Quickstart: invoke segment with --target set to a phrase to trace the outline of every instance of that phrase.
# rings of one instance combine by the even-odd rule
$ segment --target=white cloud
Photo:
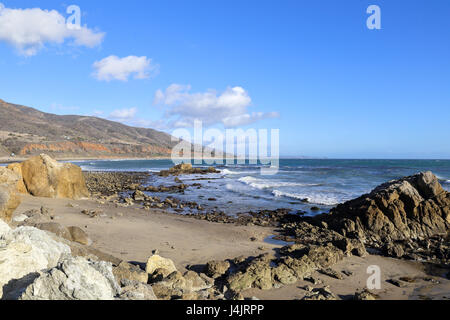
[[[124,108],[126,109],[118,109],[111,112],[106,118],[113,121],[117,121],[130,126],[148,128],[152,128],[158,130],[164,130],[168,129],[167,125],[165,121],[161,119],[157,121],[144,119],[137,116],[138,112],[138,108],[128,108],[130,109]],[[98,111],[93,115],[99,116],[103,116],[103,112]]]
[[[278,117],[278,113],[274,112],[269,113],[255,112],[249,113],[248,109],[251,105],[252,101],[246,90],[241,87],[229,87],[223,92],[219,94],[214,90],[198,93],[190,93],[191,87],[187,85],[172,84],[164,91],[158,90],[155,95],[154,104],[167,107],[166,113],[166,117],[176,118],[170,122],[172,127],[192,127],[194,120],[201,120],[205,126],[221,123],[226,127],[236,127],[250,124],[263,119]]]
[[[135,116],[138,110],[136,109],[138,108],[131,108],[127,109],[119,109],[115,110],[109,114],[109,118],[120,121],[123,121],[132,120]]]
[[[158,66],[152,65],[152,60],[144,56],[140,57],[134,56],[130,56],[122,58],[112,55],[92,64],[95,70],[93,76],[100,81],[113,81],[111,80],[127,81],[133,75],[135,79],[142,79],[149,78],[151,74],[157,72]]]
[[[84,26],[78,29],[71,29],[67,27],[65,17],[55,10],[48,11],[39,8],[23,9],[16,9],[6,8],[0,2],[0,40],[8,43],[16,48],[21,55],[30,56],[34,55],[47,44],[62,44],[67,40],[72,40],[72,44],[76,46],[94,47],[98,45],[103,41],[104,33],[94,31]]]

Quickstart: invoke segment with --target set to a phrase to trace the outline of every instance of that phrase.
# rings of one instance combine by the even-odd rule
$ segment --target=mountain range
[[[56,158],[138,158],[167,157],[171,155],[171,150],[176,143],[169,134],[151,129],[133,127],[109,120],[89,116],[67,115],[58,115],[42,112],[36,109],[10,103],[0,100],[0,157],[7,157],[14,153],[18,157],[27,157],[42,153],[46,153]]]

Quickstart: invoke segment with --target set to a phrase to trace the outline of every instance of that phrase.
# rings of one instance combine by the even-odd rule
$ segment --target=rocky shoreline
[[[232,290],[234,296],[241,291],[254,287],[262,289],[268,289],[294,283],[316,270],[336,278],[344,277],[329,268],[347,256],[355,255],[362,257],[368,255],[367,250],[385,256],[422,262],[447,270],[450,279],[450,239],[448,231],[450,224],[450,195],[440,186],[436,177],[430,171],[388,183],[377,188],[370,194],[341,205],[334,209],[330,213],[310,217],[294,214],[285,209],[270,211],[248,212],[232,217],[220,211],[198,212],[184,215],[197,219],[220,223],[279,227],[280,233],[275,239],[296,243],[281,249],[277,256],[264,255],[246,259],[209,262],[206,266],[206,274],[214,277],[221,287],[226,287]],[[135,203],[145,208],[154,207],[155,201],[158,208],[176,208],[189,205],[172,198],[163,201],[145,196],[146,188],[135,185],[130,191],[134,190],[131,197],[116,201],[130,204]],[[174,192],[182,191],[189,186],[182,185],[173,187]],[[361,298],[371,296],[367,291],[356,297]],[[312,295],[327,296],[323,291]],[[191,203],[190,208],[197,208],[197,203]],[[210,271],[217,267],[222,272]]]
[[[2,299],[16,300],[71,299],[139,299],[143,300],[168,299],[243,299],[246,291],[254,289],[263,290],[278,289],[304,280],[312,283],[304,288],[303,300],[334,300],[341,299],[312,275],[318,273],[337,280],[346,279],[351,273],[336,271],[333,267],[351,256],[362,258],[369,256],[369,252],[398,259],[420,262],[426,268],[440,268],[443,279],[450,278],[449,228],[450,224],[450,193],[445,191],[430,171],[381,185],[369,194],[340,205],[327,214],[308,217],[282,209],[272,211],[244,212],[235,216],[229,216],[223,212],[206,210],[194,202],[183,202],[171,197],[163,200],[146,195],[145,191],[178,193],[195,186],[183,184],[176,180],[179,174],[202,173],[185,166],[179,166],[161,174],[174,176],[176,186],[146,186],[148,173],[102,172],[81,173],[79,168],[60,164],[42,154],[28,162],[0,169],[0,215],[9,225],[0,220],[0,261],[0,286]],[[279,234],[278,238],[291,243],[273,252],[265,252],[259,255],[234,257],[224,260],[205,261],[203,265],[186,266],[186,272],[178,271],[172,260],[162,257],[156,249],[142,267],[114,257],[92,247],[90,236],[81,228],[75,226],[65,227],[58,223],[55,216],[43,207],[15,215],[19,193],[51,197],[77,199],[88,193],[100,204],[110,204],[117,207],[132,207],[143,211],[181,214],[186,217],[218,223],[264,227],[276,227]],[[362,287],[351,297],[356,300],[377,300],[377,294]],[[416,280],[407,275],[389,279],[390,283],[399,287]],[[79,210],[91,218],[98,218],[102,213],[94,210]],[[207,168],[204,173],[213,172]],[[186,209],[194,211],[186,214]]]

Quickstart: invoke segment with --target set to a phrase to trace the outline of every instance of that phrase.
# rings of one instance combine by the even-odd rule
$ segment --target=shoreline
[[[196,185],[184,185],[177,176],[181,174],[210,174],[215,168],[201,169],[186,165],[182,165],[156,173],[112,171],[108,172],[83,171],[84,178],[88,191],[82,200],[34,197],[30,195],[21,195],[22,201],[14,213],[12,227],[31,226],[64,237],[61,230],[81,229],[88,239],[81,248],[74,247],[74,256],[82,252],[82,257],[95,256],[101,260],[110,261],[117,270],[123,262],[138,268],[142,273],[149,265],[149,257],[169,258],[177,273],[158,274],[157,269],[148,272],[148,283],[160,299],[226,299],[299,300],[363,300],[450,299],[450,273],[445,235],[438,234],[427,239],[428,245],[416,237],[407,238],[405,244],[382,239],[383,229],[375,230],[369,225],[361,225],[362,238],[356,238],[351,233],[355,230],[348,218],[359,218],[359,214],[371,214],[370,210],[363,209],[348,216],[347,211],[363,197],[350,201],[346,206],[339,206],[330,213],[313,216],[291,213],[284,209],[242,212],[233,217],[220,210],[200,209],[194,198],[177,202],[170,194],[180,192]],[[186,280],[193,275],[207,278],[211,290],[199,292],[181,292],[165,287],[175,285],[177,277]],[[421,188],[416,179],[424,178],[441,201],[447,201],[446,194],[437,187],[437,178],[429,172],[403,178],[402,182],[411,182],[411,188]],[[155,186],[146,184],[146,178],[153,174],[173,177],[177,184],[172,186]],[[369,267],[376,265],[381,271],[380,288],[368,291]],[[146,190],[152,193],[162,192],[170,195],[165,200],[145,194]],[[383,185],[384,192],[397,192],[388,186],[398,182],[392,181]],[[424,202],[416,189],[414,194]],[[441,250],[442,254],[437,256],[435,250]],[[409,232],[404,229],[395,229],[401,232]],[[394,198],[382,195],[388,200]]]
[[[279,234],[277,228],[257,226],[241,226],[233,224],[226,224],[194,219],[162,210],[145,210],[136,205],[124,207],[97,199],[74,200],[41,198],[23,195],[21,205],[16,209],[15,217],[27,211],[42,207],[54,214],[54,221],[64,226],[77,226],[83,229],[93,241],[92,248],[133,264],[143,266],[153,250],[157,250],[161,256],[171,259],[179,271],[196,270],[209,261],[221,261],[238,257],[256,257],[262,254],[277,255],[283,244],[276,244],[265,241],[269,236]],[[344,279],[339,280],[317,271],[310,273],[315,285],[309,280],[299,280],[292,284],[266,290],[255,288],[248,289],[241,292],[243,298],[248,299],[255,297],[262,300],[296,300],[304,298],[312,287],[327,287],[341,300],[353,300],[353,294],[366,287],[367,267],[371,265],[378,265],[382,270],[382,290],[374,290],[379,300],[438,299],[450,299],[450,281],[441,275],[429,271],[424,263],[371,254],[365,257],[348,256],[334,265],[333,269],[342,274],[348,274]],[[388,281],[401,277],[412,278],[412,282],[400,287]],[[81,213],[82,210],[96,211],[101,214],[94,218]]]

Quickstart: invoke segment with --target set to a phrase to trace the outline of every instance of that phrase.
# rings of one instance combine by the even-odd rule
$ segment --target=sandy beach
[[[93,247],[123,260],[143,266],[153,250],[158,250],[160,255],[172,259],[180,271],[203,266],[207,261],[230,259],[240,256],[257,256],[263,253],[275,254],[283,246],[268,243],[263,240],[278,233],[274,228],[254,226],[240,226],[202,221],[179,215],[169,214],[162,210],[144,210],[138,205],[126,207],[102,200],[95,199],[85,200],[75,200],[42,198],[23,195],[21,204],[15,212],[16,216],[29,210],[45,207],[54,215],[54,221],[66,226],[77,226],[83,228],[93,241]],[[316,271],[311,275],[320,287],[326,286],[341,299],[352,299],[355,292],[364,288],[368,277],[367,266],[378,265],[382,271],[382,290],[372,290],[380,299],[397,300],[420,299],[450,299],[450,280],[446,279],[444,270],[427,271],[422,263],[384,257],[377,255],[369,255],[363,258],[354,256],[345,258],[332,268],[349,275],[340,281]],[[251,289],[241,292],[245,298],[255,297],[267,300],[285,300],[300,299],[305,296],[307,286],[314,286],[310,281],[302,280],[294,284],[268,290]],[[400,277],[407,277],[412,280],[403,287],[399,287],[386,281]],[[81,213],[82,210],[95,210],[100,214],[94,218]]]

